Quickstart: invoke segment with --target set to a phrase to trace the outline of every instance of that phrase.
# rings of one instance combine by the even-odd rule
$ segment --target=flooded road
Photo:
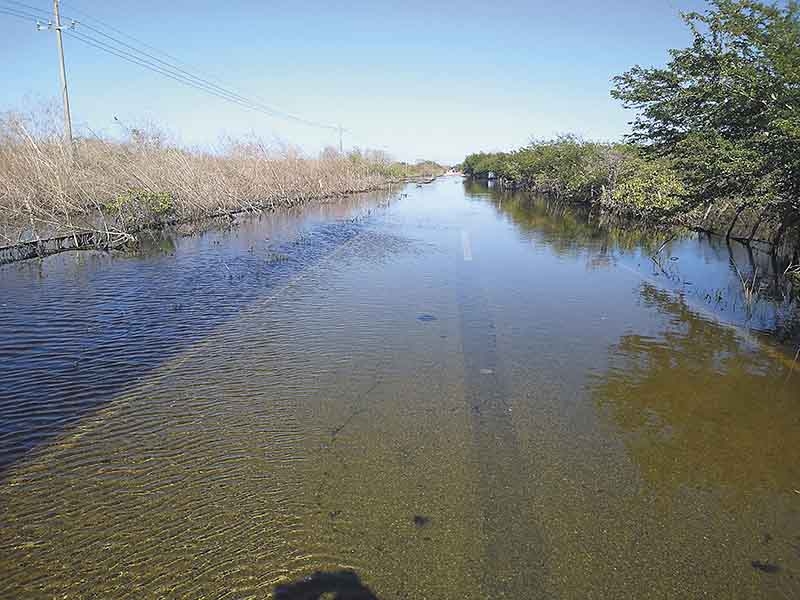
[[[0,268],[0,575],[3,598],[155,597],[266,598],[278,586],[318,571],[353,570],[378,598],[800,598],[800,371],[794,362],[798,332],[796,304],[768,258],[693,235],[675,238],[651,259],[665,239],[605,225],[559,205],[444,178],[433,183],[245,221],[233,230],[161,238],[139,256],[65,255]],[[761,273],[760,296],[748,301],[739,277]]]

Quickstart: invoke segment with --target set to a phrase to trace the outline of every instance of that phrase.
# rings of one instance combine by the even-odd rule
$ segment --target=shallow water
[[[154,240],[149,251],[136,256],[66,255],[0,268],[0,524],[0,571],[5,597],[268,597],[276,586],[318,571],[354,570],[379,598],[790,598],[800,596],[800,373],[794,362],[798,328],[796,300],[768,257],[690,234],[672,241],[652,260],[665,238],[606,226],[572,209],[443,177],[428,187],[398,190],[246,221],[232,230]],[[763,288],[756,302],[746,303],[740,280],[757,272]]]

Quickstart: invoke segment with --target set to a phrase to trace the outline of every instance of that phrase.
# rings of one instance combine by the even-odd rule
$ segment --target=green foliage
[[[104,211],[112,213],[122,222],[129,223],[135,220],[154,221],[159,222],[174,216],[176,212],[175,198],[168,192],[156,192],[144,189],[136,189],[118,195],[104,204]]]
[[[673,215],[685,206],[686,186],[668,161],[661,159],[648,159],[632,155],[622,162],[618,170],[614,186],[603,197],[603,205],[616,211],[644,218],[666,218]]]
[[[510,153],[472,154],[464,160],[464,173],[477,178],[487,177],[490,171],[506,185],[530,189],[572,201],[601,202],[605,205],[625,211],[647,216],[656,212],[665,214],[676,209],[682,204],[684,189],[676,174],[662,161],[647,161],[632,146],[586,142],[568,134],[551,141],[537,141],[522,149]]]
[[[372,163],[371,168],[374,173],[390,180],[398,180],[422,178],[430,178],[438,176],[442,174],[446,171],[445,167],[433,161],[429,161],[425,160],[412,164],[401,162]]]
[[[689,48],[670,51],[671,59],[664,68],[645,68],[637,66],[615,79],[614,97],[639,111],[630,139],[645,146],[652,155],[669,157],[683,176],[689,193],[697,204],[732,199],[746,204],[771,207],[780,218],[796,222],[800,217],[797,200],[800,195],[800,9],[794,0],[779,6],[749,0],[712,0],[706,13],[687,13],[684,18],[694,37]]]
[[[493,176],[510,185],[530,188],[575,200],[587,200],[598,196],[608,179],[609,167],[614,149],[607,145],[583,141],[576,137],[568,135],[553,140],[532,142],[529,146],[510,153],[482,153],[470,155],[464,160],[463,169],[466,174],[478,178]]]
[[[476,153],[466,157],[462,164],[462,171],[467,175],[479,178],[483,178],[488,177],[490,173],[498,173],[501,169],[500,162],[508,154],[502,153]]]
[[[463,171],[477,179],[493,174],[506,185],[524,187],[568,199],[596,202],[616,210],[650,218],[670,218],[716,202],[746,208],[778,225],[780,234],[800,222],[800,5],[794,1],[772,5],[750,0],[710,0],[708,10],[683,15],[693,39],[688,48],[671,50],[669,63],[661,69],[636,66],[614,80],[613,96],[638,112],[627,144],[614,145],[585,142],[571,135],[533,144],[511,153],[476,153],[465,158]]]

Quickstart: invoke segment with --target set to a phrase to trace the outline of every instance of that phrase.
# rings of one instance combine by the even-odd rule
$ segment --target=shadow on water
[[[275,600],[317,600],[324,597],[336,600],[378,600],[377,596],[367,587],[362,583],[359,577],[354,571],[346,570],[332,572],[318,572],[297,582],[277,586],[273,592]]]
[[[388,192],[379,192],[320,207],[305,207],[308,214],[288,212],[245,218],[237,226],[186,237],[180,232],[164,233],[146,241],[137,253],[128,255],[96,253],[63,254],[44,259],[0,267],[0,362],[4,366],[0,384],[0,475],[24,455],[88,413],[95,410],[221,324],[235,317],[246,305],[270,294],[362,233],[367,209],[387,201]]]

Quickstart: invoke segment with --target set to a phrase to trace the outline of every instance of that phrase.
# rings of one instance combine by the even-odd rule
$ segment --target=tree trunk
[[[758,219],[757,219],[755,224],[752,228],[748,237],[744,243],[749,245],[753,240],[756,234],[758,229],[762,222],[769,208],[765,207],[759,215]]]
[[[736,212],[732,221],[727,231],[726,236],[726,240],[731,239],[731,235],[736,224],[740,216],[747,206],[746,204],[742,204],[741,206],[737,208]]]

